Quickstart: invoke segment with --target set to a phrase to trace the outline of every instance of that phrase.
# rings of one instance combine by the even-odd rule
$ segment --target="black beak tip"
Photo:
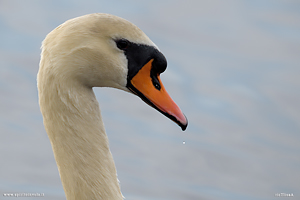
[[[185,131],[188,125],[188,121],[185,115],[186,121],[186,122],[187,123],[183,124],[179,122],[178,123],[179,126],[181,127],[182,131]]]

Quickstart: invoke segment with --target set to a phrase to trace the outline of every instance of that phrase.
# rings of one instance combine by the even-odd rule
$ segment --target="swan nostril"
[[[161,86],[158,79],[156,79],[158,78],[154,76],[150,77],[152,78],[152,82],[154,86],[157,90],[160,90],[161,88]]]
[[[159,90],[161,89],[161,88],[160,84],[156,83],[154,83],[154,87]]]

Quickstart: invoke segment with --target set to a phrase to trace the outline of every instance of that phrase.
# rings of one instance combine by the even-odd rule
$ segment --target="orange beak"
[[[151,75],[151,71],[153,59],[152,59],[147,63],[145,64],[131,80],[131,84],[133,88],[129,87],[130,90],[136,94],[141,98],[147,103],[172,120],[180,126],[184,131],[188,125],[187,119],[180,109],[176,104],[171,98],[165,89],[160,79],[159,73],[157,75],[157,79],[159,83],[159,87],[155,87],[152,80]]]

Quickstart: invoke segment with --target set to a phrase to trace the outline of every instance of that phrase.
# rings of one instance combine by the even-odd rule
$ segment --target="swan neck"
[[[49,137],[57,164],[63,186],[68,200],[79,199],[101,199],[119,200],[123,199],[121,194],[117,177],[115,165],[109,147],[108,139],[105,131],[100,112],[99,106],[92,88],[84,86],[68,80],[62,81],[57,80],[48,81],[40,82],[38,86],[39,92],[39,101],[44,120],[44,124]]]

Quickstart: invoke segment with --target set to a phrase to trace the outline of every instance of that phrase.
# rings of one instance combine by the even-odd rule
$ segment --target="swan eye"
[[[129,46],[129,41],[124,39],[123,39],[116,41],[116,43],[117,47],[121,50],[126,50]]]

